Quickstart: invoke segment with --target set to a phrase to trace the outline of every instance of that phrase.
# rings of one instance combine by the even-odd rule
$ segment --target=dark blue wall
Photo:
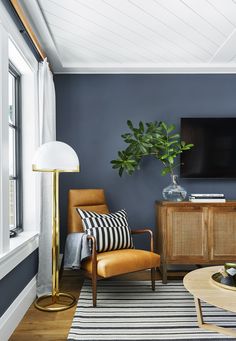
[[[140,120],[145,121],[164,120],[179,127],[181,117],[199,116],[204,117],[227,116],[236,116],[236,75],[55,75],[57,106],[57,139],[66,142],[74,148],[79,156],[81,164],[81,174],[62,174],[61,179],[61,219],[62,245],[66,234],[67,194],[69,188],[105,188],[111,210],[126,208],[128,212],[131,226],[139,228],[149,226],[154,230],[155,224],[154,201],[162,198],[162,190],[170,181],[168,176],[164,177],[160,175],[161,166],[158,161],[148,158],[144,163],[142,169],[131,177],[127,175],[120,178],[117,172],[111,168],[110,161],[117,157],[117,151],[124,147],[120,135],[127,131],[126,120],[130,119],[136,123]],[[236,199],[236,180],[186,180],[182,179],[181,184],[190,192],[223,192],[228,199]],[[144,240],[137,245],[146,244]]]
[[[4,277],[0,281],[0,291],[1,295],[0,304],[0,318],[8,308],[30,281],[36,274],[38,269],[38,249],[32,253],[23,261],[15,268]]]

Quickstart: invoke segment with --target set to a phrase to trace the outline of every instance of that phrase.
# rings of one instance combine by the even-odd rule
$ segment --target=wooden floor
[[[58,312],[43,312],[35,308],[33,303],[9,340],[10,341],[65,341],[67,338],[67,336],[76,307],[76,305],[70,309],[64,311]],[[69,292],[79,299],[80,290],[84,281],[77,271],[65,271],[61,280],[60,287],[61,291],[65,292]]]
[[[36,309],[33,304],[32,304],[19,325],[9,340],[10,341],[65,341],[67,338],[68,332],[70,328],[76,306],[68,310],[60,312],[43,312]],[[78,299],[83,282],[83,278],[79,274],[79,272],[73,271],[64,271],[64,273],[60,285],[61,291],[72,293]],[[146,271],[144,272],[140,272],[118,277],[116,278],[122,280],[124,279],[129,280],[149,280],[151,275]],[[174,278],[182,278],[185,273],[174,273]],[[157,279],[160,279],[160,274],[157,272]]]

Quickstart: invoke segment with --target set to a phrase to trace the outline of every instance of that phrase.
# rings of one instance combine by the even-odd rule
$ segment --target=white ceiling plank
[[[118,58],[114,58],[113,56],[105,54],[104,51],[99,51],[101,50],[97,48],[82,42],[75,41],[72,36],[69,40],[68,36],[61,31],[58,33],[57,29],[54,36],[61,41],[61,45],[63,44],[65,51],[67,46],[72,46],[72,48],[77,48],[79,53],[79,51],[84,51],[82,52],[87,53],[88,57],[92,57],[93,61],[97,60],[102,62],[103,61],[106,63],[110,61],[110,62],[119,63],[120,60]]]
[[[232,33],[225,41],[222,45],[216,52],[211,59],[210,62],[213,63],[231,62],[235,57],[236,55],[236,29],[234,29],[234,31]]]
[[[111,62],[109,58],[105,58],[96,53],[93,52],[95,51],[91,51],[88,49],[84,48],[84,46],[79,44],[72,41],[67,41],[67,49],[65,49],[65,39],[59,36],[57,36],[58,45],[58,49],[63,59],[63,68],[67,65],[78,65],[91,64],[93,65],[95,63],[99,65],[104,65],[104,61],[106,60],[106,65],[110,63],[114,65],[114,64],[120,67],[123,65],[120,61],[116,62],[115,61]]]
[[[85,50],[77,47],[79,46],[69,44],[69,48],[65,49],[64,44],[64,38],[62,41],[59,37],[57,43],[59,52],[62,57],[63,61],[63,66],[68,65],[73,65],[72,61],[76,62],[77,65],[93,64],[94,62],[94,57],[84,51]],[[96,63],[100,65],[101,61],[99,63],[97,59]]]
[[[80,0],[18,0],[23,7],[56,73],[212,73],[236,73],[236,0]]]
[[[97,0],[97,8],[92,7],[93,0],[77,0],[87,8],[91,16],[94,12],[98,15],[103,15],[108,12],[112,18],[111,20],[117,24],[122,23],[122,27],[130,30],[140,37],[142,35],[144,39],[150,39],[162,48],[168,50],[172,54],[182,56],[189,59],[192,58],[192,61],[200,61],[206,59],[208,55],[203,51],[199,51],[194,44],[187,40],[181,35],[170,29],[160,22],[140,9],[141,8],[135,6],[127,0],[117,0],[114,2],[103,0]],[[108,18],[107,13],[104,17]],[[75,0],[69,0],[73,2]]]
[[[225,37],[214,28],[205,20],[199,15],[193,11],[184,3],[179,0],[154,0],[160,3],[171,11],[176,13],[182,17],[186,23],[195,27],[201,32],[215,42],[218,46],[221,45],[225,38]]]
[[[104,27],[108,27],[118,34],[124,38],[128,38],[131,42],[132,40],[142,48],[142,44],[147,45],[147,43],[149,48],[153,44],[154,48],[151,52],[158,51],[158,49],[165,50],[176,58],[182,58],[188,61],[191,55],[194,62],[202,59],[196,57],[190,52],[184,50],[177,45],[176,42],[173,42],[169,39],[164,39],[161,34],[159,34],[151,29],[146,28],[144,24],[139,24],[135,18],[136,14],[134,12],[134,18],[130,18],[126,15],[122,15],[119,11],[114,10],[111,6],[107,6],[104,2],[103,4],[106,8],[102,7],[102,1],[96,0],[97,8],[88,5],[87,1],[83,3],[78,0],[67,0],[66,5],[73,13],[79,14],[85,16],[83,17],[91,18],[94,22],[98,23]],[[57,4],[61,6],[65,2],[62,0],[57,0]],[[77,8],[78,4],[83,4],[78,12]]]
[[[232,0],[207,0],[211,5],[223,15],[225,16],[230,23],[236,27],[236,2]]]
[[[181,12],[175,10],[175,6],[170,7],[170,3],[168,7],[168,3],[167,1],[157,0],[152,0],[152,2],[156,4],[159,8],[163,8],[166,12],[171,14],[172,16],[177,18],[184,26],[186,27],[182,26],[183,33],[184,32],[192,35],[192,39],[196,39],[200,43],[202,39],[202,44],[206,44],[209,48],[215,48],[219,46],[219,45],[214,38],[212,38],[210,34],[207,35],[205,31],[201,29],[201,25],[197,25],[192,22],[189,18],[182,14],[182,10]],[[165,17],[164,13],[162,17]],[[172,23],[173,19],[171,19]]]
[[[91,42],[86,39],[81,39],[77,34],[71,33],[68,31],[66,31],[59,27],[54,26],[53,29],[54,34],[57,40],[58,36],[59,37],[64,40],[64,48],[65,50],[67,46],[67,42],[71,42],[69,43],[76,45],[81,48],[79,50],[84,49],[88,51],[88,53],[92,52],[95,58],[95,63],[96,61],[96,55],[100,58],[104,58],[104,61],[110,61],[108,60],[118,63],[123,63],[126,61],[135,62],[136,59],[131,56],[129,57],[118,54],[116,50],[114,54],[114,51],[112,49],[108,49],[104,47],[99,45],[95,42]]]
[[[231,33],[234,28],[234,26],[222,15],[212,6],[205,0],[180,0],[184,3],[191,8],[191,9],[205,20],[216,30],[220,33],[225,37],[226,37]]]
[[[181,31],[178,26],[174,28],[170,25],[168,21],[163,20],[162,12],[156,10],[157,14],[149,8],[152,6],[147,6],[148,8],[144,7],[143,4],[136,0],[135,1],[129,0],[130,4],[131,4],[137,8],[137,11],[135,15],[139,22],[142,22],[143,16],[145,16],[147,21],[146,27],[150,28],[156,33],[162,36],[164,40],[166,40],[175,45],[175,49],[180,49],[191,56],[193,60],[197,58],[200,60],[204,60],[210,53],[209,49],[206,49],[201,46],[195,41],[191,38],[186,35],[185,31]],[[130,11],[130,15],[133,11],[133,8],[131,6]],[[120,0],[121,4],[126,0]]]
[[[120,44],[126,49],[130,46],[134,53],[144,57],[149,60],[155,62],[155,60],[161,59],[162,61],[166,59],[169,60],[166,52],[161,49],[157,49],[157,47],[150,44],[150,40],[146,39],[138,39],[140,38],[138,34],[130,36],[129,32],[126,31],[122,34],[117,26],[113,27],[109,24],[107,28],[103,23],[96,22],[92,20],[91,16],[86,17],[82,11],[76,12],[72,10],[63,6],[48,0],[43,0],[45,15],[47,19],[47,13],[54,13],[61,17],[65,17],[73,23],[81,22],[85,26],[104,36],[105,39],[108,40],[112,39]],[[141,44],[143,48],[139,48]],[[180,62],[182,60],[179,58]]]
[[[47,13],[47,22],[53,31],[53,26],[62,29],[71,36],[75,36],[79,39],[85,40],[91,44],[100,45],[103,49],[109,50],[123,58],[130,60],[137,61],[140,59],[140,55],[134,52],[132,49],[128,48],[127,44],[119,44],[116,40],[108,39],[104,38],[101,34],[97,34],[97,31],[85,30],[83,26],[77,24],[73,24],[69,21]],[[155,57],[157,61],[163,61],[163,59]],[[61,27],[65,27],[66,22],[66,29]],[[141,57],[145,59],[142,55]]]
[[[80,44],[90,51],[92,51],[96,54],[100,55],[107,59],[111,58],[111,60],[118,62],[119,62],[120,59],[123,63],[127,57],[120,54],[116,52],[117,54],[115,59],[114,56],[114,50],[109,48],[110,47],[100,45],[97,41],[94,41],[90,40],[87,36],[86,38],[78,35],[72,31],[63,29],[62,27],[53,24],[49,24],[52,29],[56,37],[59,36],[65,40],[64,48],[66,48],[67,43],[66,45],[67,40],[75,43]]]
[[[215,51],[215,50],[218,45],[214,42],[210,40],[203,34],[192,26],[187,23],[173,12],[167,9],[158,2],[153,0],[146,0],[145,2],[142,0],[129,0],[133,5],[137,5],[150,15],[151,15],[159,21],[164,23],[168,27],[172,30],[179,34],[184,36],[189,41],[194,44],[199,48],[206,52],[208,54],[210,54]]]
[[[80,40],[89,44],[100,47],[100,48],[113,53],[114,55],[119,56],[123,59],[126,59],[136,61],[140,60],[140,57],[147,61],[151,59],[145,57],[145,55],[140,55],[138,50],[138,48],[136,52],[135,49],[130,49],[130,46],[127,46],[127,44],[117,44],[116,40],[106,39],[101,39],[100,34],[95,37],[95,33],[90,32],[86,31],[81,34],[82,29],[81,29],[76,25],[77,30],[75,30],[74,24],[67,24],[66,29],[62,28],[64,19],[62,20],[50,15],[47,13],[48,20],[47,21],[52,31],[57,30],[55,29],[62,30],[69,35],[67,36],[73,37],[79,41]],[[158,58],[155,54],[155,62],[166,60],[166,58]]]

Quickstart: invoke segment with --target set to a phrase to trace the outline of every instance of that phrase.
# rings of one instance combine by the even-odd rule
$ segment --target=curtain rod
[[[29,36],[37,51],[42,59],[43,60],[47,57],[39,42],[30,25],[28,20],[25,15],[23,10],[18,1],[19,0],[10,0],[11,3],[14,8],[24,27]]]

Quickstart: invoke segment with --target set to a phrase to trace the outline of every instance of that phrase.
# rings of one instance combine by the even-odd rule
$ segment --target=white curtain
[[[39,297],[45,294],[51,293],[52,287],[52,207],[52,181],[51,173],[40,173],[39,178],[39,208],[40,229],[39,252],[39,263],[37,283],[37,295]],[[46,59],[41,63],[39,64],[38,77],[38,122],[39,144],[40,145],[50,141],[56,140],[56,119],[55,96],[55,91],[52,72],[51,74],[47,60]]]

